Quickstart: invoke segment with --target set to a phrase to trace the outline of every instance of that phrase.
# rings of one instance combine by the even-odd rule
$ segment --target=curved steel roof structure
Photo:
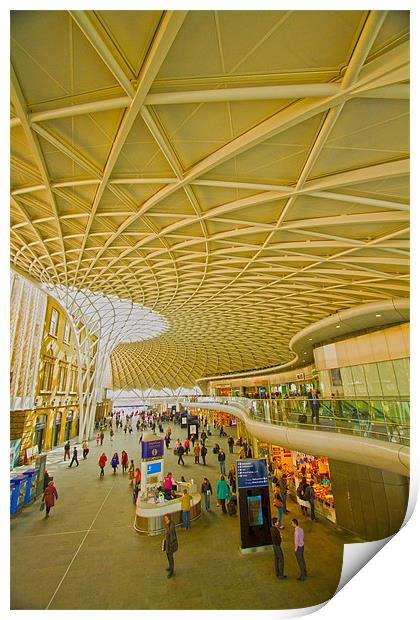
[[[15,11],[11,20],[11,264],[45,284],[116,296],[161,314],[169,329],[148,340],[119,344],[111,356],[114,387],[123,389],[191,386],[200,377],[285,363],[294,357],[288,347],[291,337],[310,324],[333,313],[359,304],[409,296],[409,240],[409,12],[399,11]]]

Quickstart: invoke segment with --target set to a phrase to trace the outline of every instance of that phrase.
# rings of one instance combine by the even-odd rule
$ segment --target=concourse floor
[[[149,537],[137,533],[133,528],[135,509],[127,474],[118,473],[114,476],[109,464],[113,451],[126,450],[137,466],[139,457],[138,433],[134,430],[131,437],[118,429],[111,444],[107,431],[102,449],[92,442],[87,460],[79,459],[80,466],[68,469],[68,461],[63,463],[63,448],[48,454],[47,468],[56,483],[59,498],[48,519],[39,511],[40,499],[11,521],[11,609],[286,609],[312,606],[323,602],[332,597],[340,580],[344,543],[361,542],[323,520],[315,522],[301,519],[296,504],[289,500],[290,514],[282,518],[286,529],[282,530],[286,580],[280,581],[275,577],[272,551],[242,555],[240,551],[239,516],[231,517],[222,513],[213,494],[211,512],[204,511],[188,532],[177,528],[179,549],[175,556],[175,576],[168,580],[166,554],[161,551],[162,536]],[[194,455],[184,456],[185,466],[179,466],[171,448],[166,455],[165,472],[171,471],[177,481],[183,474],[187,480],[192,477],[200,486],[204,475],[210,479],[214,492],[219,474],[218,461],[211,449],[216,441],[223,445],[227,456],[226,472],[237,457],[237,447],[233,456],[229,453],[226,440],[214,435],[208,441],[208,466],[194,464]],[[302,521],[305,532],[305,554],[309,577],[305,582],[296,581],[298,570],[293,551],[293,529],[290,522],[294,516]],[[97,462],[103,448],[108,456],[105,478],[100,479]],[[176,426],[173,430],[172,448],[177,437],[185,438],[185,431]]]

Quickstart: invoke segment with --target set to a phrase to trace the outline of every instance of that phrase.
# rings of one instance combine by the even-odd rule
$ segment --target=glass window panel
[[[393,360],[394,373],[395,375],[397,385],[397,389],[400,396],[409,398],[410,392],[410,369],[409,358],[401,358],[403,359]]]
[[[379,373],[377,368],[377,364],[373,363],[371,364],[367,364],[364,366],[367,388],[367,393],[371,398],[382,397],[382,386],[380,380]]]
[[[367,396],[367,389],[365,376],[364,372],[363,365],[351,366],[353,378],[355,393],[356,396]]]
[[[353,379],[351,371],[351,367],[345,367],[341,369],[341,374],[343,386],[343,392],[345,397],[354,397],[355,393]]]
[[[386,396],[398,396],[397,386],[395,376],[393,365],[392,361],[384,361],[377,364],[378,369],[382,387],[383,395]]]

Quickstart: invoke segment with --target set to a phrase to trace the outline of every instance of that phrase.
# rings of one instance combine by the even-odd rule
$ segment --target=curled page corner
[[[340,581],[334,596],[364,567],[393,537],[394,535],[389,537],[375,541],[359,543],[345,544],[343,554],[343,563]]]

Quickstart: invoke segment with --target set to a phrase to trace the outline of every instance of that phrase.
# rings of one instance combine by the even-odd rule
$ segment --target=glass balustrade
[[[406,445],[410,443],[410,402],[406,400],[382,399],[319,399],[314,402],[300,397],[284,399],[251,399],[244,397],[204,397],[197,399],[203,402],[216,402],[229,405],[240,406],[246,414],[256,420],[267,423],[321,431],[344,433]]]

